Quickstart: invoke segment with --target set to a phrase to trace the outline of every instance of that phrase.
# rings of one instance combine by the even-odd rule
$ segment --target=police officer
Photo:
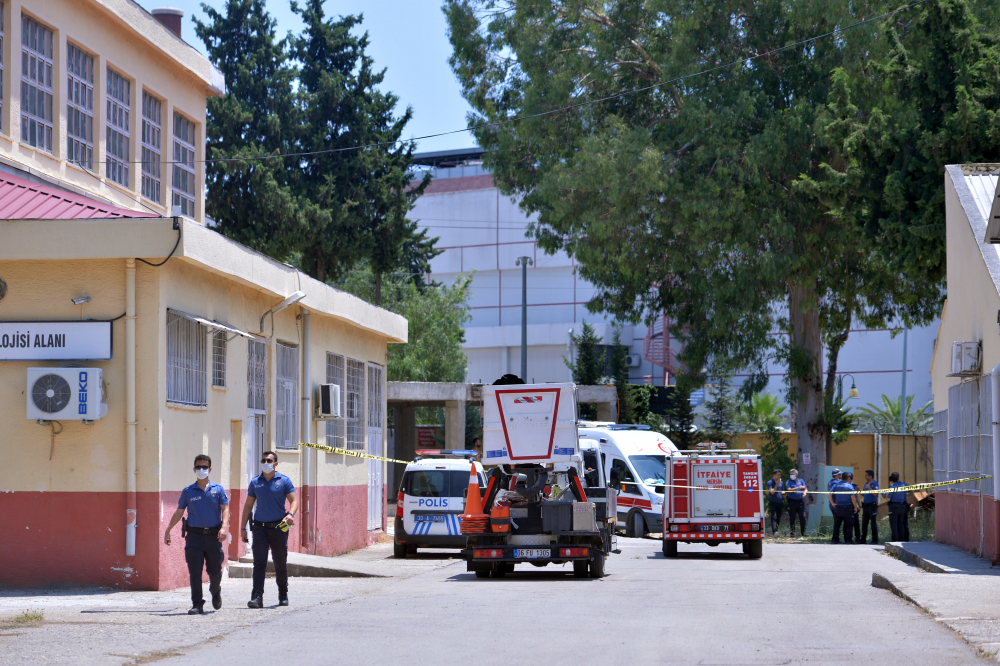
[[[888,492],[889,520],[891,532],[891,540],[895,542],[907,539],[907,502],[906,491]],[[890,488],[905,487],[906,484],[900,480],[898,472],[892,472],[889,477],[890,484]]]
[[[832,492],[833,486],[840,482],[841,478],[841,471],[835,467],[831,474],[831,478],[828,482],[828,492]]]
[[[851,520],[854,537],[854,543],[859,544],[863,543],[861,535],[860,522],[860,496],[855,504],[856,511]],[[859,491],[858,487],[853,481],[853,472],[844,472],[842,475],[842,481],[850,485],[855,491]]]
[[[830,493],[836,493],[828,495],[834,517],[833,535],[831,543],[836,544],[840,543],[840,535],[841,525],[843,525],[844,543],[852,544],[851,526],[853,518],[857,511],[857,499],[853,485],[844,481],[840,481],[831,487]]]
[[[872,539],[871,544],[879,544],[877,524],[878,494],[863,494],[862,507],[862,542],[867,541],[868,530],[870,523],[872,531]],[[879,489],[879,484],[875,479],[873,470],[866,470],[865,475],[865,483],[862,489],[866,491]]]
[[[182,534],[185,538],[185,557],[189,571],[192,605],[189,614],[203,614],[205,601],[203,597],[202,572],[207,569],[213,608],[217,610],[222,607],[221,587],[222,567],[224,556],[222,544],[227,540],[230,519],[229,500],[223,487],[209,480],[212,465],[210,456],[200,454],[194,460],[194,471],[198,481],[182,489],[178,505],[165,531],[164,542],[167,546],[171,545],[170,531],[182,518],[186,510],[188,516],[182,528]]]
[[[267,451],[262,454],[261,473],[250,481],[241,519],[241,536],[244,542],[248,541],[246,524],[250,520],[253,537],[252,551],[254,564],[252,593],[248,608],[263,608],[264,583],[269,549],[273,560],[280,606],[288,606],[287,545],[288,535],[287,528],[282,530],[282,523],[288,526],[293,525],[297,506],[297,496],[291,479],[277,471],[278,455],[271,451]],[[290,503],[287,512],[285,506],[286,500]]]
[[[795,468],[790,471],[790,478],[785,484],[787,505],[788,509],[790,532],[790,536],[793,536],[796,519],[797,515],[800,526],[800,536],[805,536],[806,524],[806,519],[804,509],[804,501],[807,490],[804,480],[798,477],[798,472]]]
[[[772,536],[776,538],[784,508],[784,495],[782,491],[783,486],[780,469],[774,469],[772,479],[767,482],[768,496],[768,505],[772,532]]]

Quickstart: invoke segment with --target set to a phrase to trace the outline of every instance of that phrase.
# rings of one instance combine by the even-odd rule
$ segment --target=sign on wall
[[[112,360],[112,321],[65,321],[60,322],[0,322],[0,361],[85,360],[89,361]]]

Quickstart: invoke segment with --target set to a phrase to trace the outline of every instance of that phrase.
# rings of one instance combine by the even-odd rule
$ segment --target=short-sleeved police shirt
[[[286,495],[296,492],[291,479],[276,471],[274,475],[269,481],[261,474],[251,480],[248,490],[248,496],[256,498],[253,518],[259,522],[275,522],[283,520],[287,512],[285,508]]]
[[[897,492],[888,493],[888,501],[892,503],[906,503],[906,491],[899,491]],[[907,484],[901,481],[898,481],[890,485],[890,488],[903,487]]]
[[[830,492],[843,493],[851,493],[857,490],[852,484],[844,482],[839,482],[831,488]],[[836,494],[832,495],[834,503],[838,506],[852,505],[850,494]]]
[[[767,482],[768,490],[774,489],[779,492],[772,493],[768,492],[768,502],[776,504],[781,504],[783,501],[783,496],[781,492],[782,484],[779,480],[777,484],[773,478]]]
[[[863,495],[863,504],[876,504],[878,501],[878,494],[872,493]],[[864,490],[878,490],[880,487],[877,481],[872,481],[864,485]]]
[[[212,528],[222,524],[222,506],[229,506],[229,501],[224,489],[220,484],[209,482],[203,491],[197,482],[183,488],[178,504],[178,509],[187,509],[187,521],[189,526],[200,528]]]
[[[828,492],[832,491],[834,486],[842,481],[838,480],[840,479],[835,479],[831,478],[828,482]]]
[[[802,491],[806,489],[806,484],[800,477],[795,479],[786,481],[785,486],[787,493],[787,499],[792,500],[802,500],[804,496]],[[792,493],[793,489],[797,489],[798,490]]]

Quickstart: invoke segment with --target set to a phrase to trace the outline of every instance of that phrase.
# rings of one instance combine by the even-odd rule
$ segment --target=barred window
[[[352,359],[347,359],[346,366],[346,391],[345,408],[346,448],[350,450],[364,450],[365,400],[364,392],[365,382],[365,366],[363,362]]]
[[[276,424],[276,446],[280,448],[295,448],[298,443],[298,426],[297,422],[298,410],[298,351],[296,347],[278,342],[277,347],[277,403],[275,412]]]
[[[379,366],[372,364],[368,365],[368,428],[383,429],[384,411],[384,404],[382,383],[383,369]]]
[[[5,30],[4,15],[5,5],[4,1],[0,1],[0,123],[2,123],[3,93],[4,67],[5,64],[3,57],[4,52]],[[3,129],[2,124],[0,124],[0,130]]]
[[[168,311],[166,336],[167,350],[167,401],[186,405],[201,406],[207,405],[207,339],[208,329],[204,325]]]
[[[92,56],[70,43],[67,48],[67,160],[93,172],[93,89],[94,77]]]
[[[144,92],[142,104],[142,134],[141,138],[142,152],[142,181],[141,185],[142,195],[149,200],[157,203],[161,203],[161,101]]]
[[[260,340],[248,339],[248,374],[247,378],[248,396],[248,401],[247,405],[249,410],[262,413],[266,411],[267,371],[267,344]]]
[[[213,333],[212,381],[214,387],[226,388],[226,366],[227,340],[227,331],[218,330]]]
[[[23,15],[22,20],[21,107],[21,141],[51,154],[53,148],[53,31]]]
[[[345,361],[344,356],[331,353],[326,354],[326,383],[338,385],[340,389],[340,414],[345,415],[345,405],[346,392],[345,377]],[[347,448],[345,438],[345,425],[343,420],[327,420],[326,425],[326,438],[328,447]]]
[[[173,190],[172,205],[181,207],[181,214],[191,217],[195,216],[195,172],[194,123],[175,112],[174,116],[172,185]]]
[[[991,395],[990,382],[977,380],[960,383],[949,388],[949,400],[947,441],[947,479],[952,480],[993,474],[991,423]],[[979,482],[968,482],[951,486],[947,490],[976,493],[981,489],[983,494],[993,495],[992,478]]]
[[[107,68],[107,117],[106,174],[111,180],[129,188],[129,169],[130,139],[129,133],[130,113],[130,90],[131,82],[110,68]]]

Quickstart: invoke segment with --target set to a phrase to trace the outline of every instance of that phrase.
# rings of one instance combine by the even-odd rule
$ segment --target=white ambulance
[[[620,485],[617,500],[618,525],[624,526],[626,537],[642,537],[650,532],[657,533],[662,532],[662,515],[665,463],[667,457],[678,452],[677,448],[665,435],[651,430],[649,426],[595,422],[581,422],[579,426],[579,437],[599,441],[604,459],[604,466],[610,484],[613,474]]]
[[[463,513],[470,480],[470,462],[478,453],[472,450],[418,450],[414,461],[406,466],[398,492],[394,525],[394,557],[403,559],[409,554],[415,554],[420,547],[461,549],[466,547],[466,537],[460,532],[460,517]],[[481,491],[485,488],[486,480],[481,463],[473,461],[479,477]]]

